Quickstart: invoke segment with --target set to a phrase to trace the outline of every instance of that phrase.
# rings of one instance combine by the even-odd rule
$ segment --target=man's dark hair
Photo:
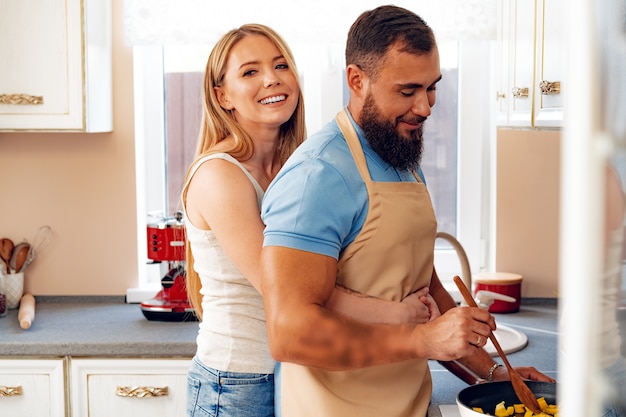
[[[392,45],[400,43],[402,51],[417,54],[428,54],[435,48],[436,43],[433,31],[422,18],[407,9],[390,5],[385,5],[362,13],[352,25],[349,31],[346,46],[346,65],[355,64],[364,71],[372,78],[376,78],[383,63],[383,57]]]

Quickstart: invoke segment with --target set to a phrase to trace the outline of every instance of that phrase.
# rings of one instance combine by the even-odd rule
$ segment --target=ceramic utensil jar
[[[20,300],[23,294],[24,280],[24,272],[18,273],[4,274],[4,289],[6,296],[6,304],[8,309],[16,309],[19,305]]]
[[[7,298],[5,290],[5,282],[3,273],[0,270],[0,317],[5,317],[7,314],[8,307],[7,306]]]

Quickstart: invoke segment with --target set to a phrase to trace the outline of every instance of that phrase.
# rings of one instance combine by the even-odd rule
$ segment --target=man
[[[441,77],[438,51],[432,30],[413,12],[394,6],[385,6],[363,13],[350,28],[346,49],[346,73],[350,96],[347,110],[303,143],[288,161],[266,193],[262,213],[266,229],[262,256],[264,301],[271,353],[281,363],[281,404],[276,407],[286,417],[327,416],[426,416],[432,385],[427,360],[457,361],[484,379],[507,379],[506,370],[496,364],[482,348],[496,323],[488,312],[475,308],[454,308],[455,304],[438,279],[433,266],[434,243],[437,226],[433,208],[419,168],[422,151],[422,127],[435,103],[436,86]],[[338,314],[324,307],[336,283],[366,296],[398,301],[417,289],[427,285],[443,316],[422,324],[374,325]],[[523,376],[539,380],[552,380],[532,368],[519,368]]]

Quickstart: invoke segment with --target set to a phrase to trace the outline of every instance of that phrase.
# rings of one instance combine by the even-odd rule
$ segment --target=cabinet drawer
[[[2,359],[0,363],[0,416],[22,416],[65,417],[66,413],[65,368],[65,361],[61,359],[50,360]]]
[[[74,415],[94,417],[108,417],[113,415],[117,417],[159,417],[184,417],[186,413],[186,397],[187,371],[190,364],[189,359],[77,359],[71,361],[72,377],[72,406]]]

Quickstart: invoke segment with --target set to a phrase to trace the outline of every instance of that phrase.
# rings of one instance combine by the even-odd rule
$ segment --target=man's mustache
[[[411,124],[419,124],[425,122],[427,119],[427,117],[419,116],[415,118],[409,118],[403,117],[398,119],[399,121]]]

